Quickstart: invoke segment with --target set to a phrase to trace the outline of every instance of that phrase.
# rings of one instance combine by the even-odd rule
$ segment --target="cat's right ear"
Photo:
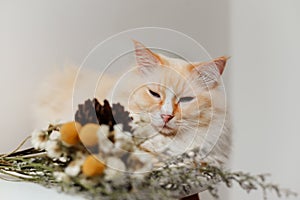
[[[158,55],[154,53],[149,49],[146,47],[141,43],[135,40],[133,40],[135,49],[135,55],[137,64],[140,68],[139,69],[144,73],[160,65],[161,63],[161,61]]]

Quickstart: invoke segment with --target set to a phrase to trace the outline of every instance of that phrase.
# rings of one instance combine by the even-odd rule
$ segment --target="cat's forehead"
[[[190,93],[196,89],[197,90],[199,89],[199,85],[195,79],[194,81],[194,75],[190,69],[191,63],[182,59],[174,58],[167,57],[163,55],[159,55],[163,61],[163,65],[154,67],[149,74],[146,75],[151,87],[155,88],[163,92],[169,90],[178,95],[185,93],[185,94]]]
[[[191,63],[186,60],[182,58],[176,58],[168,57],[164,55],[160,54],[158,54],[160,58],[164,63],[167,66],[174,68],[182,69],[189,65]]]
[[[175,94],[178,95],[184,93],[190,93],[189,90],[192,91],[194,86],[193,87],[193,83],[186,74],[182,73],[182,71],[169,67],[165,67],[157,70],[148,77],[149,79],[148,84],[149,86],[162,92],[170,91]]]

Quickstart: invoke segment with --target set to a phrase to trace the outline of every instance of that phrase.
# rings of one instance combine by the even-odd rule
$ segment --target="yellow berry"
[[[61,140],[67,144],[70,145],[76,145],[79,141],[79,137],[78,132],[80,131],[81,127],[81,125],[77,122],[69,122],[64,124],[63,124],[60,129],[61,136]]]
[[[94,124],[90,123],[82,127],[79,134],[80,139],[83,144],[88,147],[94,146],[98,144],[98,139],[97,132],[100,126],[98,124]]]
[[[98,159],[97,159],[96,155],[89,155],[86,159],[82,167],[82,171],[84,175],[89,177],[93,176],[97,176],[103,174],[103,173],[105,169],[105,164],[103,163]]]

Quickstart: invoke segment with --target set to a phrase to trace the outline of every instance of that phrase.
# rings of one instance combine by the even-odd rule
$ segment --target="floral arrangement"
[[[75,116],[75,121],[59,124],[51,124],[44,130],[34,131],[31,136],[25,139],[18,148],[11,153],[0,155],[0,178],[7,180],[15,179],[40,184],[46,187],[55,188],[59,191],[82,196],[89,199],[176,199],[208,189],[214,197],[218,197],[217,185],[223,181],[229,188],[235,182],[247,192],[261,188],[266,200],[268,191],[275,191],[279,197],[283,195],[288,196],[297,194],[289,190],[282,189],[278,186],[267,182],[267,175],[252,175],[242,172],[231,172],[203,162],[198,153],[197,149],[172,158],[163,158],[139,148],[139,139],[134,137],[134,132],[139,130],[132,128],[135,122],[120,104],[109,105],[108,100],[102,105],[95,99],[80,104]],[[30,139],[34,147],[20,151],[23,144]]]

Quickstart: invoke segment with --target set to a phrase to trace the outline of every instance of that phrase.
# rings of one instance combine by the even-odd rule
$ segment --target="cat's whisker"
[[[185,120],[178,121],[178,123],[182,123],[191,124],[197,124],[200,120],[187,119]]]
[[[181,126],[178,128],[182,130],[181,131],[186,133],[187,132],[192,131],[193,133],[195,129],[189,126]]]
[[[192,129],[194,129],[195,126],[196,128],[198,124],[196,123],[190,123],[185,122],[181,123],[177,123],[176,125],[179,127],[186,127]]]

